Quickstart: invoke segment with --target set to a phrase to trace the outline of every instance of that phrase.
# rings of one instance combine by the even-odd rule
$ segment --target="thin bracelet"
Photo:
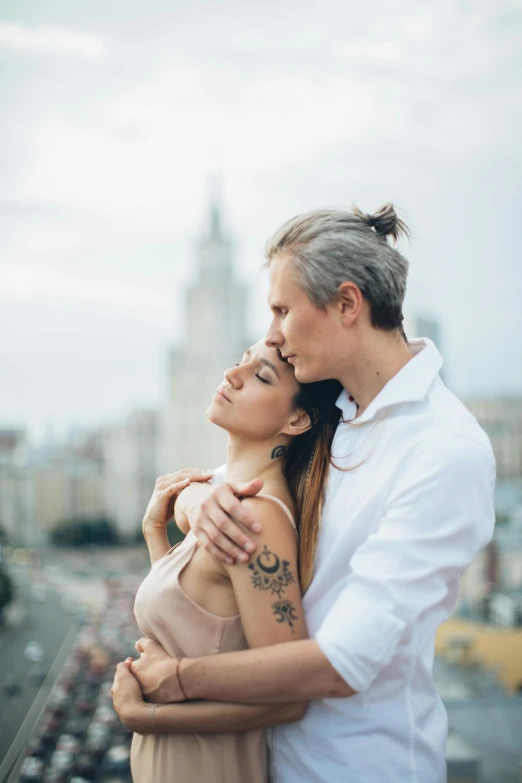
[[[155,711],[157,707],[157,703],[151,703],[150,706],[150,710],[152,721],[153,728],[153,732],[156,736],[157,732],[157,731],[155,719]]]
[[[180,690],[184,700],[186,701],[187,699],[182,686],[180,677],[179,672],[180,665],[183,658],[179,658],[177,662],[176,671],[176,676],[178,684]]]

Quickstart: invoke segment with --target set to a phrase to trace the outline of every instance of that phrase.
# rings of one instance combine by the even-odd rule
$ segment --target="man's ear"
[[[361,311],[363,304],[363,296],[358,286],[349,280],[340,284],[338,291],[338,295],[337,304],[342,323],[346,326],[350,326],[356,319]]]
[[[297,408],[293,413],[289,421],[283,430],[281,434],[285,434],[293,437],[298,436],[309,430],[312,426],[312,422],[308,413],[301,408]]]

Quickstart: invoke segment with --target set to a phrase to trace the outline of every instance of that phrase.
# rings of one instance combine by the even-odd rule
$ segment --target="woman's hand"
[[[156,482],[155,487],[144,516],[142,525],[143,531],[164,530],[174,513],[174,505],[178,494],[192,482],[207,482],[213,475],[212,471],[202,471],[194,469],[187,469],[159,477]]]
[[[131,670],[132,658],[128,658],[123,662],[117,665],[114,681],[111,690],[111,694],[113,701],[113,706],[123,724],[134,731],[141,734],[152,733],[152,721],[149,713],[151,708],[144,701],[140,685]]]

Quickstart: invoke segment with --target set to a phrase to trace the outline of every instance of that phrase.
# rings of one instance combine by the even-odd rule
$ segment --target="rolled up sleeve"
[[[422,616],[428,625],[432,622],[434,630],[441,621],[441,605],[447,597],[449,590],[480,549],[491,539],[494,526],[493,496],[495,477],[495,461],[489,445],[463,436],[452,435],[447,438],[431,438],[420,445],[403,466],[392,487],[379,526],[355,552],[351,559],[344,587],[316,634],[316,640],[330,662],[351,688],[358,692],[366,690],[385,666],[391,661],[400,643],[411,637],[417,620]]]

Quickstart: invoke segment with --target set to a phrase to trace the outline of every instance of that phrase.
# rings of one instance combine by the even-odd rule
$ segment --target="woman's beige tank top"
[[[181,588],[179,578],[182,571],[189,563],[198,545],[195,535],[190,531],[185,539],[153,564],[149,573],[138,589],[135,601],[134,612],[142,634],[158,641],[172,657],[195,657],[244,649],[248,647],[243,631],[240,616],[222,617],[209,612],[194,601]],[[131,768],[134,783],[244,783],[267,783],[267,749],[264,729],[257,729],[249,732],[212,734],[134,735],[131,752]],[[295,530],[293,515],[280,499],[271,495],[262,495],[277,503],[285,512]]]

